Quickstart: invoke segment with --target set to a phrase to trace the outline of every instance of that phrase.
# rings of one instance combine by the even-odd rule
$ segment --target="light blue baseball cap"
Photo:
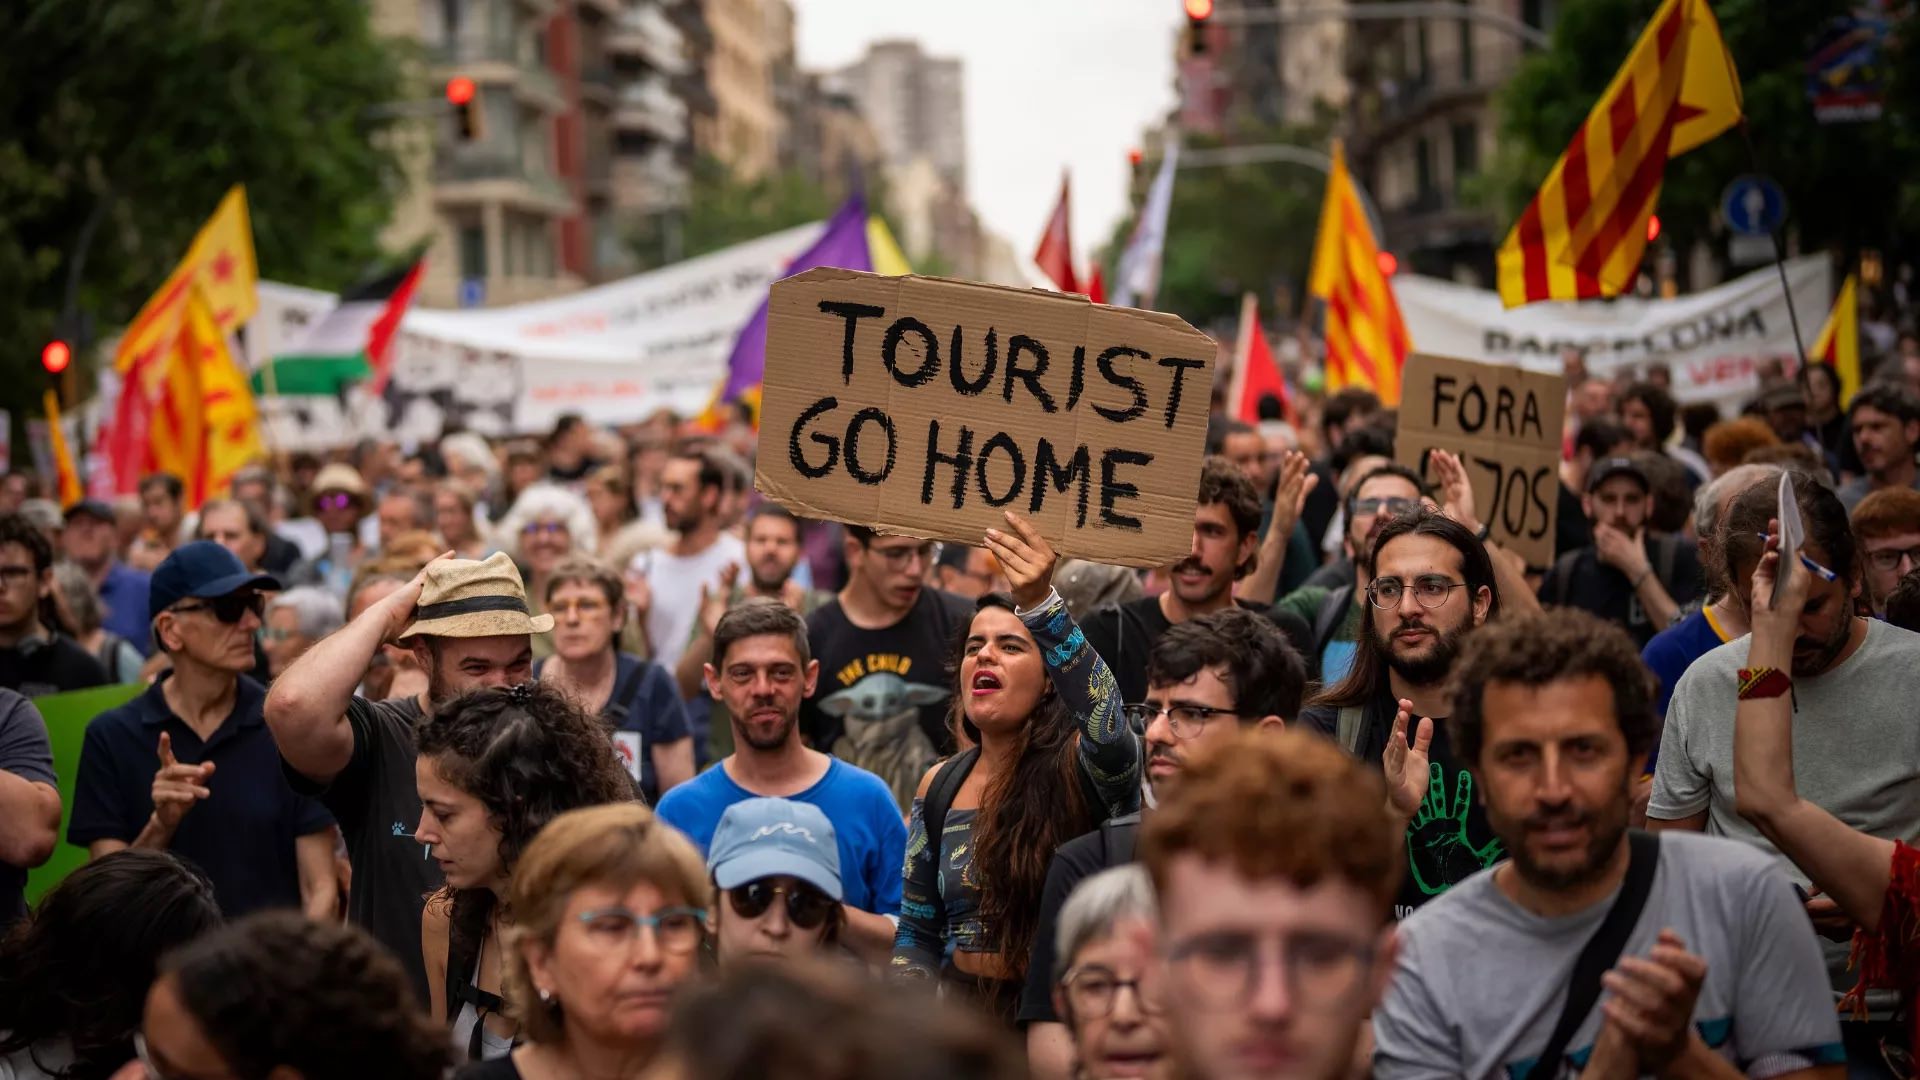
[[[708,866],[718,888],[729,889],[771,876],[788,875],[816,887],[836,902],[843,899],[836,833],[827,816],[813,804],[778,798],[751,798],[731,805],[724,811],[709,846]]]

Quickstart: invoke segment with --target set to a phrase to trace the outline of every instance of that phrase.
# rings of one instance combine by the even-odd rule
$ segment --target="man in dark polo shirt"
[[[0,515],[0,686],[30,697],[103,685],[109,681],[103,665],[86,650],[48,625],[49,594],[53,586],[51,545],[39,528],[21,514]]]
[[[253,644],[265,602],[259,590],[279,588],[271,576],[250,573],[225,547],[199,540],[175,549],[152,575],[150,595],[152,634],[174,666],[141,696],[92,720],[84,736],[67,839],[97,857],[128,847],[170,850],[200,866],[212,881],[222,910],[231,917],[266,908],[298,907],[311,917],[327,920],[336,914],[338,886],[333,859],[333,818],[315,801],[295,793],[282,774],[273,738],[263,722],[264,688],[244,675],[254,665]]]
[[[309,650],[274,681],[265,710],[288,778],[299,790],[317,794],[341,823],[353,870],[348,916],[388,947],[407,970],[423,1005],[428,999],[421,945],[421,915],[425,896],[443,882],[436,863],[424,856],[412,836],[422,815],[415,777],[414,727],[432,708],[472,689],[515,685],[532,681],[531,635],[552,630],[552,615],[530,616],[523,581],[509,556],[499,552],[483,562],[442,557]],[[417,696],[374,702],[355,695],[381,645],[391,642],[411,650],[429,679],[428,689]]]

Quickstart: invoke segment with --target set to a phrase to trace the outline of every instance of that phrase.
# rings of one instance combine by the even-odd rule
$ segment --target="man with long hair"
[[[1451,711],[1445,684],[1467,637],[1501,610],[1493,566],[1486,548],[1467,527],[1440,512],[1421,507],[1394,517],[1376,533],[1357,650],[1346,677],[1316,696],[1302,713],[1303,724],[1332,738],[1364,762],[1384,761],[1398,811],[1407,819],[1406,838],[1410,872],[1401,886],[1395,914],[1401,916],[1502,856],[1500,845],[1489,829],[1465,761],[1456,756],[1442,724]]]

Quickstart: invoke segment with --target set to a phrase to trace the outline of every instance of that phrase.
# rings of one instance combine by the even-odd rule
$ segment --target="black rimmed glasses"
[[[1220,715],[1237,716],[1236,710],[1179,703],[1172,703],[1164,707],[1148,703],[1122,705],[1122,713],[1136,731],[1143,731],[1164,713],[1176,738],[1190,738],[1198,736],[1213,718]]]

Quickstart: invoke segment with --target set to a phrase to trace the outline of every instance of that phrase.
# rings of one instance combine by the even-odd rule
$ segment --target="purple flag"
[[[816,267],[832,267],[871,272],[872,264],[866,233],[867,217],[862,193],[856,192],[837,210],[816,242],[785,268],[786,277]],[[737,339],[730,356],[728,374],[720,399],[723,403],[736,401],[763,382],[768,314],[768,302],[764,299]]]

